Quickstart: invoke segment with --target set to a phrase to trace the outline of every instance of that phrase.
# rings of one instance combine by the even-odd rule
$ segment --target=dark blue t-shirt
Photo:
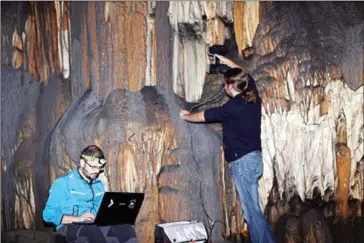
[[[232,162],[249,153],[256,150],[261,150],[261,140],[260,136],[261,132],[261,100],[255,87],[255,85],[252,85],[257,96],[257,102],[249,104],[239,94],[232,98],[226,103],[219,107],[215,107],[205,110],[204,114],[206,122],[218,122],[222,123],[223,133],[223,138],[225,158],[228,162]]]

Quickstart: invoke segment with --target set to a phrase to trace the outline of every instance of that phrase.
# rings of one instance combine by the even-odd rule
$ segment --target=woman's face
[[[234,89],[233,84],[227,84],[225,81],[224,88],[224,89],[226,93],[229,97],[233,97],[234,91],[233,93]]]

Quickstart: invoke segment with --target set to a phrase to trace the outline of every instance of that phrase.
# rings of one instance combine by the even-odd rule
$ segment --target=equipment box
[[[156,225],[155,230],[155,243],[191,243],[189,242],[198,243],[203,243],[207,242],[208,237],[207,232],[202,222],[196,221],[178,221],[180,222],[175,222],[160,224]]]

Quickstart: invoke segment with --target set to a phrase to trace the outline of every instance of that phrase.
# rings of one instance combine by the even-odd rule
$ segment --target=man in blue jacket
[[[121,243],[126,242],[131,243],[137,242],[135,231],[131,225],[123,225],[103,226],[75,224],[74,223],[90,220],[94,220],[100,206],[104,192],[109,190],[107,179],[105,175],[104,169],[106,162],[104,155],[101,149],[94,145],[86,147],[81,153],[80,158],[80,164],[78,168],[63,176],[55,180],[50,189],[49,193],[49,197],[43,212],[43,217],[44,221],[52,223],[56,225],[57,232],[66,237],[68,242],[101,243],[107,242],[111,239],[114,243],[116,239]]]

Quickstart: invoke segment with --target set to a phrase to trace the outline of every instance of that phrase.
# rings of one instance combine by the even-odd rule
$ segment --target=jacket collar
[[[97,178],[94,180],[90,182],[89,182],[81,176],[81,175],[78,169],[80,168],[76,167],[78,168],[74,169],[72,173],[73,173],[76,178],[83,181],[88,184],[95,184],[100,182],[102,181],[98,178]]]

